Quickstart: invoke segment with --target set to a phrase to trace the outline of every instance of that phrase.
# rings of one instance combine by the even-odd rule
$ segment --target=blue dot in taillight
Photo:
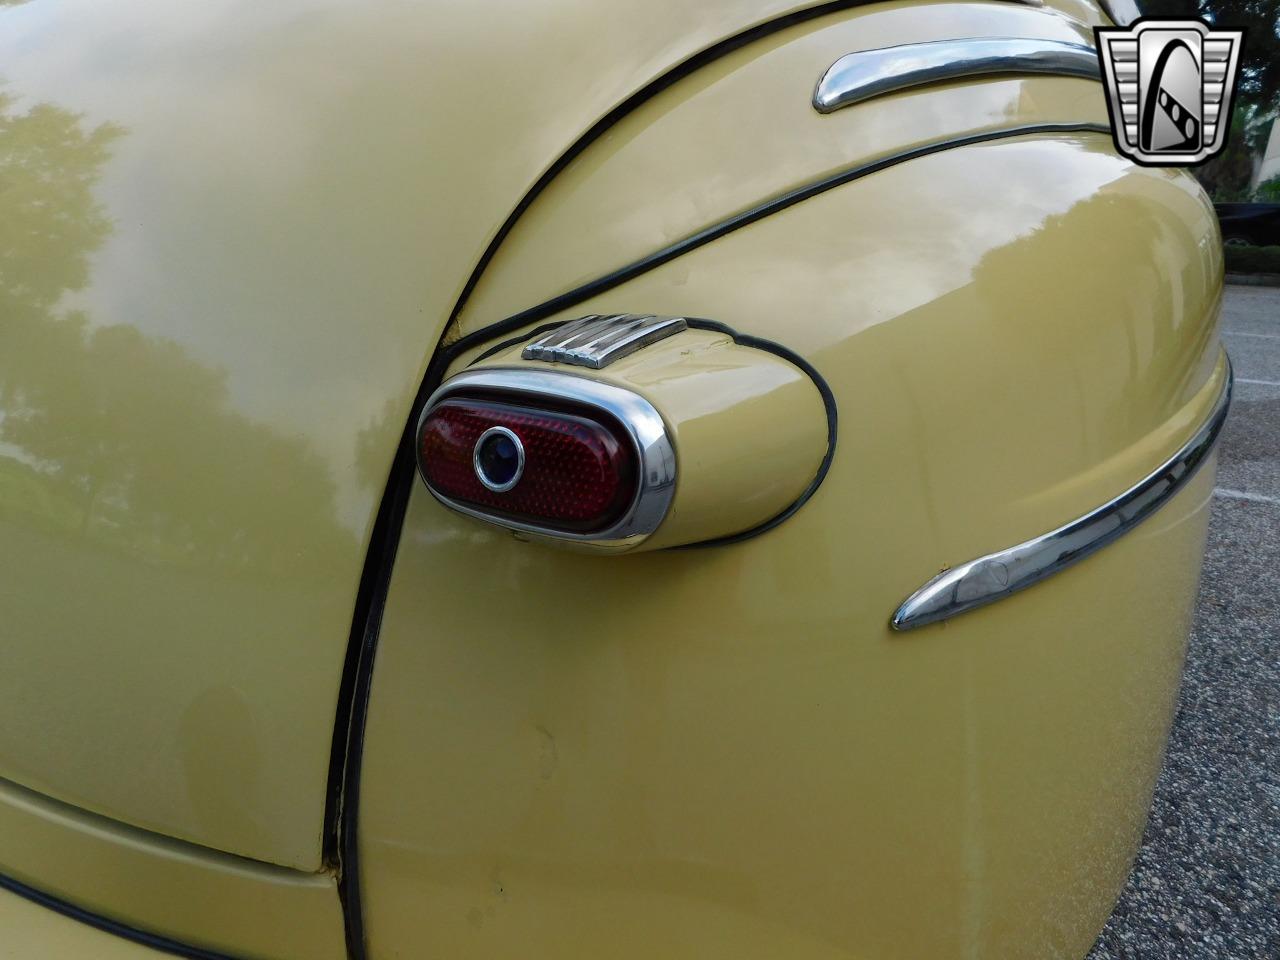
[[[496,492],[505,492],[513,488],[523,473],[525,456],[522,442],[517,435],[505,427],[495,426],[485,431],[476,442],[473,457],[473,466],[478,478],[487,489]]]

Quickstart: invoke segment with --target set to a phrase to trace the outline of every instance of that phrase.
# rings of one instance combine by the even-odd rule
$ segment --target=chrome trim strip
[[[1228,358],[1225,383],[1211,413],[1186,445],[1138,484],[1079,519],[1026,542],[984,556],[939,574],[910,596],[897,610],[890,621],[894,630],[903,631],[940,621],[1007,597],[1065,569],[1113,542],[1151,515],[1187,483],[1212,450],[1230,407],[1233,376]]]
[[[957,79],[1009,74],[1047,74],[1101,80],[1101,73],[1096,49],[1086,44],[1055,40],[1014,37],[994,37],[941,40],[860,51],[844,55],[828,68],[815,89],[812,104],[819,113],[827,114],[848,106],[877,97],[926,84]]]
[[[424,421],[441,400],[463,391],[513,395],[512,400],[544,398],[576,403],[602,410],[618,422],[628,434],[637,455],[640,468],[637,491],[627,511],[611,528],[588,534],[558,531],[488,514],[446,497],[425,483],[432,495],[446,507],[476,519],[555,542],[616,550],[633,546],[654,532],[666,516],[675,492],[677,467],[674,447],[662,417],[648,400],[627,389],[567,372],[492,367],[465,371],[445,381],[430,397],[419,419],[414,438],[420,437]],[[418,474],[426,481],[418,460]]]
[[[590,315],[569,321],[527,345],[521,355],[522,359],[564,363],[600,369],[653,343],[686,329],[686,318],[649,315],[618,314],[614,315]]]

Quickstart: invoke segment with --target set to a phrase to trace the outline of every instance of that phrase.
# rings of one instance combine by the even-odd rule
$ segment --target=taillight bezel
[[[663,417],[649,401],[634,391],[603,381],[559,371],[492,367],[465,371],[447,380],[432,394],[419,417],[414,433],[416,470],[434,499],[458,513],[539,539],[597,549],[629,549],[654,533],[668,514],[675,493],[677,474],[675,445]],[[431,485],[421,457],[423,427],[435,408],[448,399],[495,400],[544,414],[575,412],[596,415],[598,422],[613,424],[620,439],[627,441],[635,457],[636,487],[629,504],[614,523],[600,530],[579,532],[528,522],[460,502]]]

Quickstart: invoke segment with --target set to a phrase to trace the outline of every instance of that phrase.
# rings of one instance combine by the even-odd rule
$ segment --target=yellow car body
[[[822,115],[811,104],[815,84],[835,60],[856,51],[975,36],[1087,44],[1108,16],[1089,0],[655,1],[163,3],[0,1],[0,893],[0,937],[32,956],[257,958],[546,957],[1083,958],[1109,913],[1138,846],[1173,712],[1203,548],[1212,456],[1148,519],[1088,558],[998,602],[903,633],[890,624],[898,605],[940,573],[1062,527],[1151,477],[1222,411],[1231,373],[1216,337],[1223,268],[1214,210],[1189,172],[1136,166],[1113,148],[1102,86],[1089,77],[1011,73],[920,85]],[[544,323],[616,311],[710,318],[793,351],[829,385],[840,421],[819,485],[785,521],[743,542],[612,556],[562,550],[449,511],[414,475],[412,429],[431,391],[455,373],[521,365],[518,339]],[[700,388],[716,370],[707,333],[667,389],[701,404],[678,424],[683,442],[730,478],[680,502],[693,530],[735,533],[746,525],[763,431],[806,418],[806,451],[826,437],[811,401],[767,403]],[[644,352],[615,375],[642,384]]]

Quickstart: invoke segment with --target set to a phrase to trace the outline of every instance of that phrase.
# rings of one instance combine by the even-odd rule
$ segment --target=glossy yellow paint
[[[654,535],[627,547],[650,550],[734,535],[772,519],[799,499],[815,477],[827,451],[828,419],[819,391],[807,374],[789,361],[756,348],[736,345],[728,334],[689,329],[595,372],[568,365],[520,360],[521,343],[467,369],[538,369],[591,378],[621,387],[646,398],[663,418],[677,458],[678,484],[667,515]],[[742,442],[745,429],[751,429],[751,443]]]
[[[0,835],[3,839],[3,875],[102,917],[125,922],[176,941],[237,956],[339,960],[346,957],[342,910],[333,876],[306,873],[223,854],[131,828],[44,797],[11,783],[0,781]],[[35,952],[24,957],[65,956],[72,960],[98,955]],[[6,949],[9,945],[8,931],[0,921]]]
[[[519,197],[573,140],[638,88],[719,39],[809,4],[801,0],[492,3],[296,0],[177,3],[32,0],[0,5],[0,472],[0,607],[0,777],[123,822],[222,850],[299,869],[318,870],[330,746],[340,677],[366,545],[389,465],[427,361],[472,267]]]
[[[384,691],[415,685],[419,697],[377,701],[380,737],[412,731],[420,767],[397,780],[395,801],[380,790],[366,817],[365,867],[374,957],[414,948],[461,957],[587,955],[608,945],[610,957],[867,957],[1083,957],[1125,878],[1141,832],[1172,707],[1188,620],[1212,476],[1208,471],[1152,525],[1061,578],[923,638],[872,637],[851,622],[899,598],[885,594],[857,603],[863,584],[815,573],[813,542],[798,541],[756,556],[648,554],[610,564],[509,556],[488,542],[450,552],[472,569],[469,616],[435,619],[440,636],[396,621],[379,684]],[[558,616],[558,632],[522,628],[481,612],[507,602],[506,579],[556,599],[532,604],[536,623]],[[404,560],[406,613],[438,614],[438,606],[406,604],[409,578],[431,574],[413,553]],[[383,749],[377,749],[372,786],[383,784]],[[566,590],[580,620],[565,622]]]
[[[416,489],[400,550],[374,686],[361,825],[372,955],[627,955],[1073,956],[1102,918],[1141,827],[1175,688],[1212,470],[1140,531],[1074,570],[1003,604],[905,639],[887,634],[891,608],[938,568],[1043,531],[1124,487],[1177,445],[1213,384],[1219,262],[1211,212],[1187,175],[1135,169],[1087,135],[958,150],[882,172],[748,228],[580,307],[708,315],[799,349],[837,386],[844,423],[834,470],[819,495],[782,529],[738,547],[601,560],[523,544],[448,513]],[[643,85],[717,40],[813,3],[793,0],[350,3],[328,0],[182,4],[35,0],[0,4],[0,827],[0,871],[139,927],[248,956],[340,956],[337,901],[320,852],[330,740],[356,588],[383,480],[424,369],[472,267],[516,202],[576,137]],[[829,15],[749,46],[677,84],[597,143],[527,213],[476,291],[455,333],[476,328],[804,180],[914,142],[1030,121],[1102,118],[1097,86],[1046,77],[938,87],[820,118],[807,107],[817,73],[850,48],[947,32],[1083,36],[1101,17],[1086,0],[1053,0],[1039,11],[1009,3],[883,4]],[[0,894],[0,926],[50,953],[137,956]],[[716,436],[723,452],[756,439],[734,427]]]
[[[800,350],[834,386],[843,425],[831,474],[814,499],[781,528],[753,541],[718,550],[661,552],[603,560],[517,542],[440,508],[421,487],[413,495],[384,618],[367,730],[360,826],[366,913],[373,956],[409,950],[458,956],[772,956],[1081,958],[1124,881],[1145,817],[1173,707],[1203,542],[1212,465],[1146,525],[1077,567],[991,607],[903,636],[887,627],[893,608],[939,569],[1043,533],[1120,493],[1178,448],[1209,412],[1226,372],[1215,337],[1222,268],[1211,207],[1189,174],[1139,168],[1116,156],[1105,134],[1022,138],[957,149],[901,164],[773,215],[574,308],[575,313],[635,310],[710,316]]]

